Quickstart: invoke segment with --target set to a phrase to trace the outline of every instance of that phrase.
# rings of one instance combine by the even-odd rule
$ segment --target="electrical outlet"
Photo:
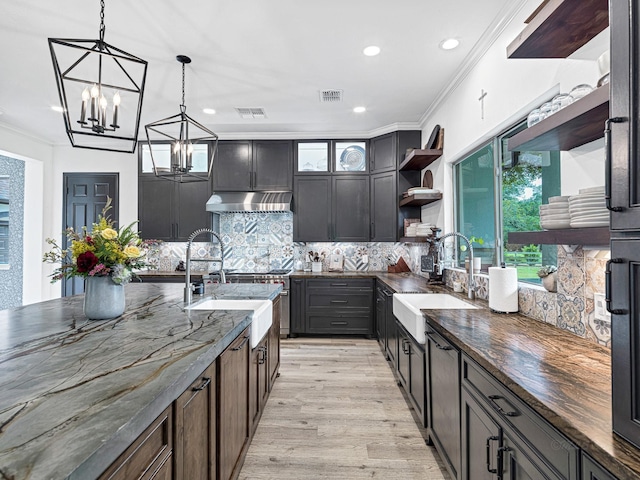
[[[611,317],[610,313],[606,309],[605,298],[605,294],[599,293],[594,293],[594,319],[599,320],[610,322],[611,321]]]
[[[369,260],[368,255],[364,254],[366,255],[362,255],[361,260],[363,264],[368,264]]]

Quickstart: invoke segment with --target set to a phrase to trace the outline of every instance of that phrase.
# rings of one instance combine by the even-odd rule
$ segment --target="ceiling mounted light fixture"
[[[366,107],[362,106],[356,106],[358,107],[354,107],[353,110],[354,113],[364,113],[366,111]]]
[[[217,148],[218,136],[213,132],[186,114],[185,95],[185,64],[191,63],[191,59],[184,55],[177,55],[176,60],[182,64],[182,102],[180,106],[180,112],[176,115],[145,125],[148,148],[155,176],[182,183],[201,181],[206,181],[210,178],[214,158]]]
[[[366,47],[363,51],[363,54],[367,56],[374,56],[378,55],[381,51],[380,47],[374,45]]]
[[[66,131],[73,147],[122,152],[133,153],[136,147],[147,67],[147,62],[105,42],[104,0],[101,0],[99,39],[95,40],[51,38],[48,39]]]
[[[444,50],[451,50],[456,48],[459,45],[460,41],[454,38],[448,38],[450,39],[446,39],[441,42],[440,43],[440,48]]]

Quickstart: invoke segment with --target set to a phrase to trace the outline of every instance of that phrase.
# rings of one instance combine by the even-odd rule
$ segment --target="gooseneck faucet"
[[[214,231],[208,228],[202,228],[193,232],[188,238],[186,253],[185,278],[184,301],[188,306],[191,302],[192,298],[191,281],[191,248],[193,240],[198,236],[204,233],[208,233],[212,235],[217,239],[220,246],[220,258],[213,258],[193,259],[193,261],[216,262],[220,262],[220,283],[226,283],[226,280],[224,270],[224,249],[222,241],[219,235]]]
[[[474,281],[473,260],[474,256],[473,252],[473,248],[468,238],[464,235],[458,232],[450,232],[440,237],[437,241],[438,249],[442,247],[444,239],[451,237],[459,237],[465,242],[467,247],[469,251],[469,264],[468,287],[468,299],[475,299],[474,285],[475,287]]]

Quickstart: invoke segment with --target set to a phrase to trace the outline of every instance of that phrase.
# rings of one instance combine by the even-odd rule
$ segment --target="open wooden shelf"
[[[609,25],[608,6],[608,0],[549,0],[531,20],[516,39],[507,48],[507,58],[566,58],[601,32]]]
[[[421,170],[429,165],[442,156],[443,150],[441,149],[436,150],[432,149],[427,150],[423,149],[415,149],[410,153],[408,154],[402,162],[399,168],[400,171],[415,170]]]
[[[401,199],[399,203],[399,207],[408,206],[422,206],[442,199],[442,193],[433,193],[429,194],[418,194],[414,195]]]
[[[515,135],[508,140],[508,147],[510,151],[544,151],[557,150],[566,151],[585,144],[602,137],[604,133],[604,123],[609,115],[609,85],[607,84],[596,89],[587,95],[523,131]]]
[[[579,228],[560,229],[528,232],[508,232],[508,242],[511,244],[535,244],[570,245],[609,246],[610,238],[610,233],[608,225],[607,227]]]

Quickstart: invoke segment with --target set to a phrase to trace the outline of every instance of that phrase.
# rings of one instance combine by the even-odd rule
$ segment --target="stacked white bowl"
[[[606,207],[604,186],[579,189],[579,194],[574,196],[569,197],[570,227],[574,228],[581,228],[609,226],[609,212]]]
[[[556,196],[549,198],[549,203],[547,204],[540,205],[539,209],[540,217],[540,222],[541,228],[546,230],[557,229],[570,228],[569,196]]]

